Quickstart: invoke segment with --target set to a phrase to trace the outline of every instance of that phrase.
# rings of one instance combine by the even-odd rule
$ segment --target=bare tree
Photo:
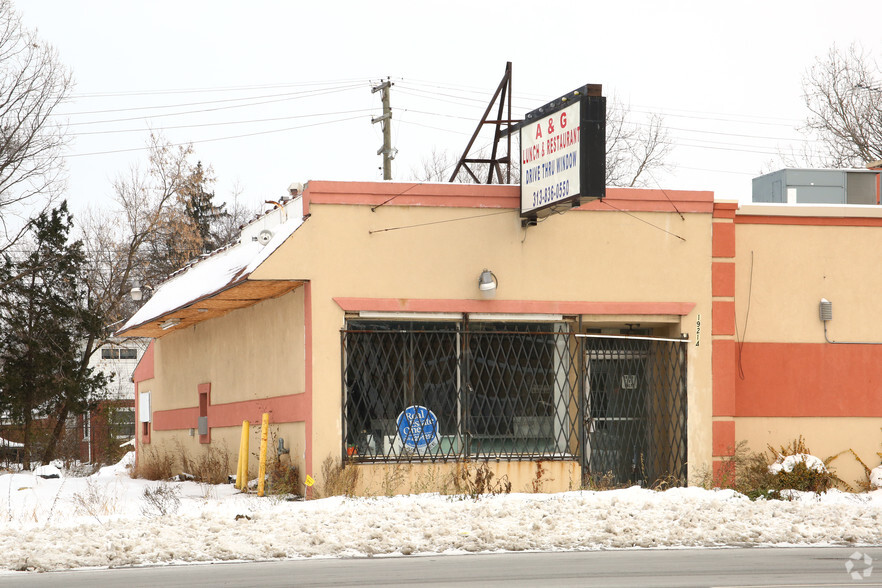
[[[57,53],[52,47],[41,42],[34,32],[25,29],[10,0],[0,0],[0,252],[7,249],[25,233],[31,205],[39,201],[44,209],[63,187],[64,181],[61,152],[65,142],[65,127],[50,118],[59,106],[68,97],[72,87],[72,77],[70,71],[61,65]]]
[[[634,122],[630,109],[614,96],[608,100],[606,124],[606,185],[620,187],[645,187],[653,171],[667,169],[667,159],[674,147],[660,114],[650,114],[646,123]],[[433,149],[430,155],[422,160],[419,166],[411,170],[411,176],[418,181],[445,182],[457,162],[457,156],[450,151],[438,151]],[[460,170],[455,181],[459,183],[475,183],[474,178],[464,170]],[[478,178],[487,176],[487,164],[470,164]],[[512,183],[520,183],[520,166],[514,165],[512,169]],[[486,158],[486,149],[480,152],[477,158]],[[516,142],[513,146],[513,153],[519,152]]]
[[[191,151],[189,147],[174,149],[158,136],[150,135],[150,170],[146,174],[133,167],[127,175],[118,177],[113,186],[119,209],[115,211],[88,211],[81,217],[79,229],[87,266],[84,277],[85,296],[99,322],[99,327],[80,341],[78,364],[81,371],[87,371],[92,354],[109,340],[116,324],[136,309],[128,296],[133,278],[156,280],[165,269],[166,259],[155,270],[151,257],[151,241],[167,234],[167,225],[176,218],[175,199],[187,169],[187,158]],[[62,436],[69,416],[78,412],[77,397],[63,395],[53,407],[54,428],[42,456],[44,464],[53,459],[58,441]],[[180,241],[186,244],[187,238],[183,234]]]
[[[882,159],[882,72],[877,62],[858,44],[853,44],[846,50],[840,50],[834,45],[824,57],[819,57],[803,79],[804,98],[809,114],[801,130],[820,143],[820,148],[808,148],[803,154],[803,160],[826,167],[862,167],[868,162]]]
[[[87,257],[92,264],[89,287],[109,325],[131,316],[135,308],[128,295],[134,282],[154,286],[193,259],[205,253],[206,241],[197,222],[189,213],[187,198],[192,192],[194,172],[202,166],[190,162],[192,146],[174,147],[158,135],[151,135],[149,165],[146,172],[135,166],[112,182],[116,206],[114,210],[89,211],[83,215],[80,225]],[[241,203],[237,192],[233,195],[231,209],[223,204],[223,213],[212,216],[212,245],[221,245],[232,242],[238,235],[238,227],[256,211]],[[104,342],[98,341],[93,350]]]
[[[452,171],[458,162],[459,158],[453,151],[449,150],[440,151],[433,148],[429,156],[421,160],[419,165],[411,169],[411,178],[421,182],[447,182]],[[454,183],[477,183],[474,177],[464,169],[459,169]],[[476,177],[486,177],[489,164],[473,163],[469,165],[474,171]],[[489,157],[483,148],[475,157],[480,159]]]
[[[649,115],[647,123],[637,123],[633,121],[630,108],[613,96],[608,101],[606,123],[606,185],[620,187],[643,187],[647,185],[647,178],[653,171],[667,169],[666,161],[673,147],[661,116],[654,113]]]
[[[135,165],[112,182],[116,209],[86,211],[81,217],[80,226],[87,257],[92,265],[88,279],[90,292],[99,306],[106,321],[111,324],[121,320],[135,309],[127,297],[134,281],[144,284],[155,284],[202,252],[200,235],[197,227],[188,218],[180,197],[193,166],[189,163],[192,147],[173,147],[160,136],[152,134],[149,140],[149,165],[146,173]],[[88,355],[104,342],[96,341]]]

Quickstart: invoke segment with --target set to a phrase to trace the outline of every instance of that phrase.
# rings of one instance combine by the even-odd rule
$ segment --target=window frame
[[[549,460],[577,460],[580,451],[578,381],[573,375],[577,345],[573,337],[575,321],[558,315],[481,315],[473,321],[468,314],[448,316],[389,313],[372,313],[367,317],[363,315],[348,316],[341,332],[343,407],[343,454],[345,458],[361,462],[390,461],[444,461],[460,459]],[[390,428],[391,412],[385,407],[381,427],[373,423],[364,429],[365,418],[375,423],[377,419],[364,415],[373,406],[382,405],[386,400],[359,401],[352,380],[350,359],[356,352],[347,336],[376,331],[411,337],[424,332],[436,335],[425,340],[449,348],[442,338],[445,334],[455,339],[456,356],[448,353],[430,361],[441,363],[455,359],[456,369],[447,375],[457,381],[452,400],[446,403],[446,409],[435,415],[440,434],[433,447],[403,448],[402,434]],[[469,337],[481,338],[485,334],[498,338],[496,345],[503,345],[506,337],[540,339],[540,343],[533,342],[534,352],[541,346],[541,339],[548,337],[552,348],[547,358],[533,358],[548,363],[532,368],[513,364],[505,367],[511,372],[532,370],[547,375],[548,415],[540,414],[524,398],[512,399],[514,394],[525,395],[524,388],[517,388],[512,396],[500,394],[504,386],[493,381],[493,372],[482,374],[491,380],[482,387],[494,391],[495,400],[475,401],[475,382],[463,378],[473,378],[476,372],[464,367],[464,355],[473,356],[475,350],[465,351]],[[399,362],[392,367],[384,366],[384,373],[403,371],[398,350],[386,351],[385,360]],[[491,414],[485,418],[483,434],[475,435],[475,406]],[[420,405],[416,400],[424,397],[412,394],[409,406]],[[418,370],[411,364],[408,368],[411,379]],[[395,412],[406,407],[400,397]],[[423,381],[424,386],[434,386],[439,382]],[[455,403],[456,415],[446,414]],[[503,417],[494,412],[505,405]],[[403,410],[394,421],[399,426]],[[515,361],[524,360],[523,352]],[[527,389],[528,396],[537,390]],[[451,422],[456,429],[451,433]]]

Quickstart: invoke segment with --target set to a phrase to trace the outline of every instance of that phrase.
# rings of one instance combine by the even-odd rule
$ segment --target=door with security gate
[[[652,485],[659,481],[678,484],[686,483],[686,352],[685,341],[644,337],[587,335],[582,337],[585,361],[583,470],[587,478],[614,484]]]

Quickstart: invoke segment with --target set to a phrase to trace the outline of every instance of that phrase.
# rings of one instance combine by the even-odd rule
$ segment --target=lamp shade
[[[496,291],[498,284],[498,282],[494,274],[489,269],[485,269],[480,273],[478,284],[479,290],[483,298],[491,298],[495,296]]]

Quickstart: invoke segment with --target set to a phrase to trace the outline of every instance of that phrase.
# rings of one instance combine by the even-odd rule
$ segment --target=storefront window
[[[395,459],[438,459],[463,457],[560,458],[571,456],[578,446],[576,421],[578,412],[571,374],[573,367],[569,329],[562,323],[375,321],[351,320],[343,332],[346,455],[359,460]]]

